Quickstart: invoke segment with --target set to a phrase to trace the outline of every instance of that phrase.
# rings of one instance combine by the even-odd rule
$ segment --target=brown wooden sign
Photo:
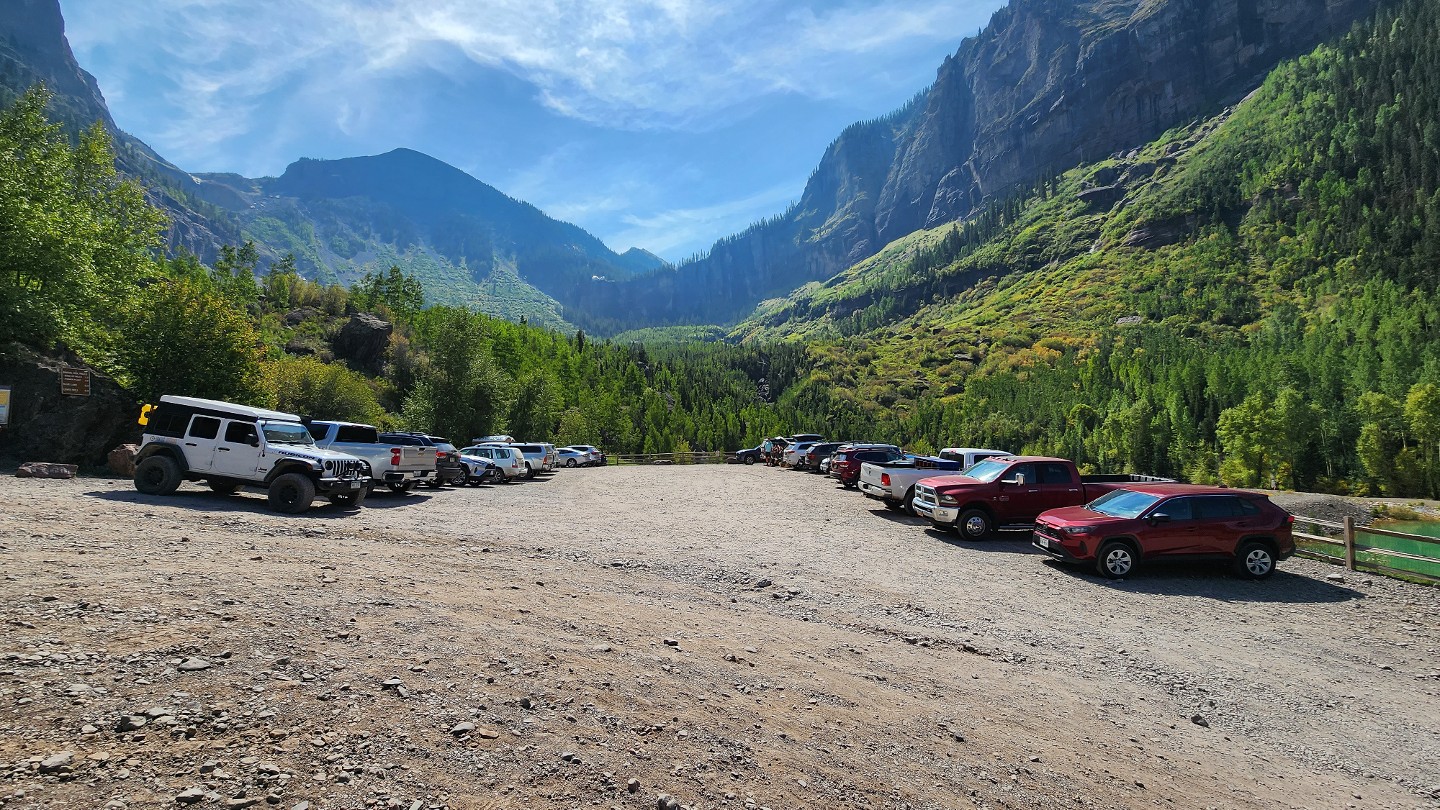
[[[62,367],[60,371],[60,387],[62,395],[75,396],[90,396],[90,370],[81,368]]]

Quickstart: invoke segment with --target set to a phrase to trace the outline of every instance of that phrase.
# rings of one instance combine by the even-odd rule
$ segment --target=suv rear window
[[[347,443],[379,443],[378,431],[372,427],[353,425],[342,425],[337,428],[336,441]]]
[[[520,452],[535,454],[544,452],[543,448],[538,445],[520,445],[513,447]]]

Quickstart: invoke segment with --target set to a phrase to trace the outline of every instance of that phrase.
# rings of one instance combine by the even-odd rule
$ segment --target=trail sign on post
[[[90,370],[81,368],[62,367],[60,373],[60,387],[62,395],[73,396],[90,396]]]
[[[12,386],[0,386],[0,426],[8,425],[9,420]]]

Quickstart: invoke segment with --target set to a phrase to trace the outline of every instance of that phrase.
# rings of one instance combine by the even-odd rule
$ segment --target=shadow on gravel
[[[1313,604],[1340,603],[1366,598],[1366,594],[1347,587],[1278,569],[1268,580],[1258,581],[1244,580],[1233,577],[1224,566],[1213,562],[1177,562],[1154,565],[1122,580],[1108,580],[1089,569],[1083,569],[1046,559],[1043,563],[1055,570],[1089,582],[1098,587],[1109,587],[1122,591],[1165,596],[1199,596],[1220,601],[1289,604]]]
[[[1030,532],[1004,531],[979,541],[962,539],[954,532],[937,529],[932,526],[925,530],[928,535],[947,544],[960,549],[984,552],[997,552],[1030,555],[1044,555],[1032,545]]]
[[[221,495],[210,491],[183,489],[169,496],[152,496],[133,491],[93,491],[85,493],[89,497],[115,502],[178,507],[203,512],[247,512],[280,515],[269,508],[262,491],[245,491],[232,495]],[[323,497],[317,496],[311,510],[291,517],[303,519],[326,519],[347,518],[369,509],[383,509],[422,504],[430,499],[431,495],[414,493],[403,495],[378,491],[368,496],[360,509],[344,507],[331,503]]]
[[[909,515],[903,512],[890,510],[882,507],[877,509],[869,509],[870,514],[894,523],[913,526],[917,527],[927,525],[925,519]]]

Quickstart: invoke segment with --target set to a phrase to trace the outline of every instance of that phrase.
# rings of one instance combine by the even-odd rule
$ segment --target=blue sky
[[[876,0],[849,2],[721,0],[428,0],[61,0],[70,42],[82,66],[96,76],[118,124],[188,171],[274,176],[299,157],[339,158],[409,147],[440,158],[509,194],[589,230],[619,252],[636,245],[676,261],[794,202],[829,142],[848,124],[887,113],[930,84],[941,61],[986,22],[999,0]]]

